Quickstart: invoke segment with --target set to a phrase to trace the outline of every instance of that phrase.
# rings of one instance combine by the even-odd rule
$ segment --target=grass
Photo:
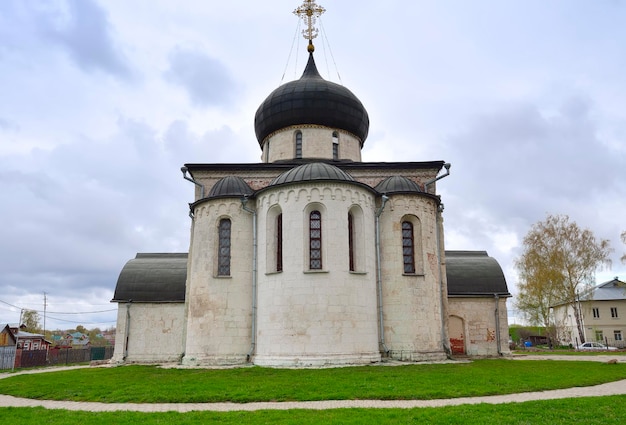
[[[530,348],[531,349],[527,349],[515,350],[513,353],[517,355],[542,355],[577,356],[608,356],[606,355],[614,356],[618,358],[626,356],[626,350],[610,351],[605,351],[601,350],[595,351],[581,351],[583,350],[578,351],[570,349],[555,349],[551,350],[547,349],[543,350]]]
[[[363,409],[303,410],[240,412],[198,412],[178,413],[174,412],[158,413],[114,412],[100,413],[60,410],[48,410],[41,408],[0,408],[0,417],[9,418],[11,423],[61,425],[76,423],[83,425],[101,424],[118,425],[133,425],[139,423],[145,425],[217,423],[225,425],[232,424],[297,424],[302,425],[326,423],[343,424],[439,424],[485,425],[494,424],[521,425],[536,424],[569,425],[576,423],[583,423],[587,425],[626,424],[626,396],[611,396],[609,397],[596,397],[490,405],[486,404],[414,409]]]
[[[274,369],[254,367],[230,369],[164,369],[153,366],[127,366],[112,368],[91,368],[50,373],[12,376],[0,380],[0,393],[35,399],[111,402],[156,403],[176,403],[282,401],[367,399],[431,399],[494,395],[592,385],[626,378],[626,363],[609,364],[593,362],[499,360],[478,360],[470,363],[391,366],[371,366],[325,369]]]

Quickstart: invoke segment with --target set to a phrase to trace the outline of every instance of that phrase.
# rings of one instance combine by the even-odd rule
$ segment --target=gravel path
[[[577,397],[584,397],[618,395],[626,394],[626,380],[613,382],[589,387],[579,387],[557,390],[544,391],[482,397],[469,397],[449,399],[427,400],[343,400],[292,402],[261,402],[240,404],[234,403],[172,403],[150,404],[124,403],[108,403],[61,401],[24,399],[0,394],[0,406],[7,407],[42,407],[50,409],[60,409],[98,412],[113,411],[159,412],[174,411],[178,412],[201,411],[214,411],[218,412],[233,411],[251,411],[271,409],[278,410],[301,409],[311,409],[318,410],[344,408],[403,408],[436,407],[479,403],[496,404],[537,400],[548,400]],[[586,357],[574,356],[515,356],[512,360],[548,360],[595,361],[606,362],[614,358],[610,356],[592,356]],[[21,373],[39,373],[72,369],[77,367],[27,371]],[[16,375],[14,374],[1,374],[0,379]]]

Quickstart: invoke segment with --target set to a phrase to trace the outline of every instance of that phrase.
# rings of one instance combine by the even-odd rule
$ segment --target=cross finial
[[[304,0],[303,4],[292,12],[300,17],[304,21],[306,28],[302,32],[305,39],[309,40],[309,46],[308,48],[311,53],[314,49],[312,40],[317,37],[319,30],[315,27],[316,21],[326,10],[314,2],[317,0]]]

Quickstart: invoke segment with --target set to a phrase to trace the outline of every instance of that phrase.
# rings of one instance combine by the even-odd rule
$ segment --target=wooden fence
[[[20,349],[16,350],[15,347],[0,347],[0,369],[22,368],[55,365],[65,365],[89,362],[95,360],[107,360],[113,357],[114,346],[108,346],[106,347],[91,347],[83,349],[74,349],[70,348],[43,350],[24,350]]]
[[[0,346],[0,370],[12,369],[15,362],[16,346]]]

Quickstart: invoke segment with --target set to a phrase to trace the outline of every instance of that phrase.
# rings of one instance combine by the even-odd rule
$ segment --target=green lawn
[[[626,396],[612,396],[610,397],[597,397],[491,405],[487,404],[415,409],[341,409],[317,411],[313,410],[299,410],[215,413],[217,412],[161,413],[146,413],[124,412],[98,413],[68,411],[64,410],[46,410],[42,408],[0,408],[0,418],[11,418],[7,423],[26,425],[33,424],[64,425],[74,423],[85,425],[134,425],[140,423],[144,425],[184,425],[214,423],[225,425],[286,424],[306,425],[311,424],[404,424],[523,425],[568,425],[582,423],[589,425],[626,424]]]
[[[609,364],[594,362],[541,361],[516,361],[499,359],[495,360],[479,360],[469,363],[390,366],[373,366],[320,369],[277,369],[254,367],[227,369],[164,369],[153,366],[127,366],[111,368],[92,368],[39,374],[11,376],[0,380],[0,393],[36,399],[112,402],[155,403],[163,402],[186,403],[229,401],[235,402],[369,399],[431,399],[494,395],[592,385],[626,378],[626,363]]]

